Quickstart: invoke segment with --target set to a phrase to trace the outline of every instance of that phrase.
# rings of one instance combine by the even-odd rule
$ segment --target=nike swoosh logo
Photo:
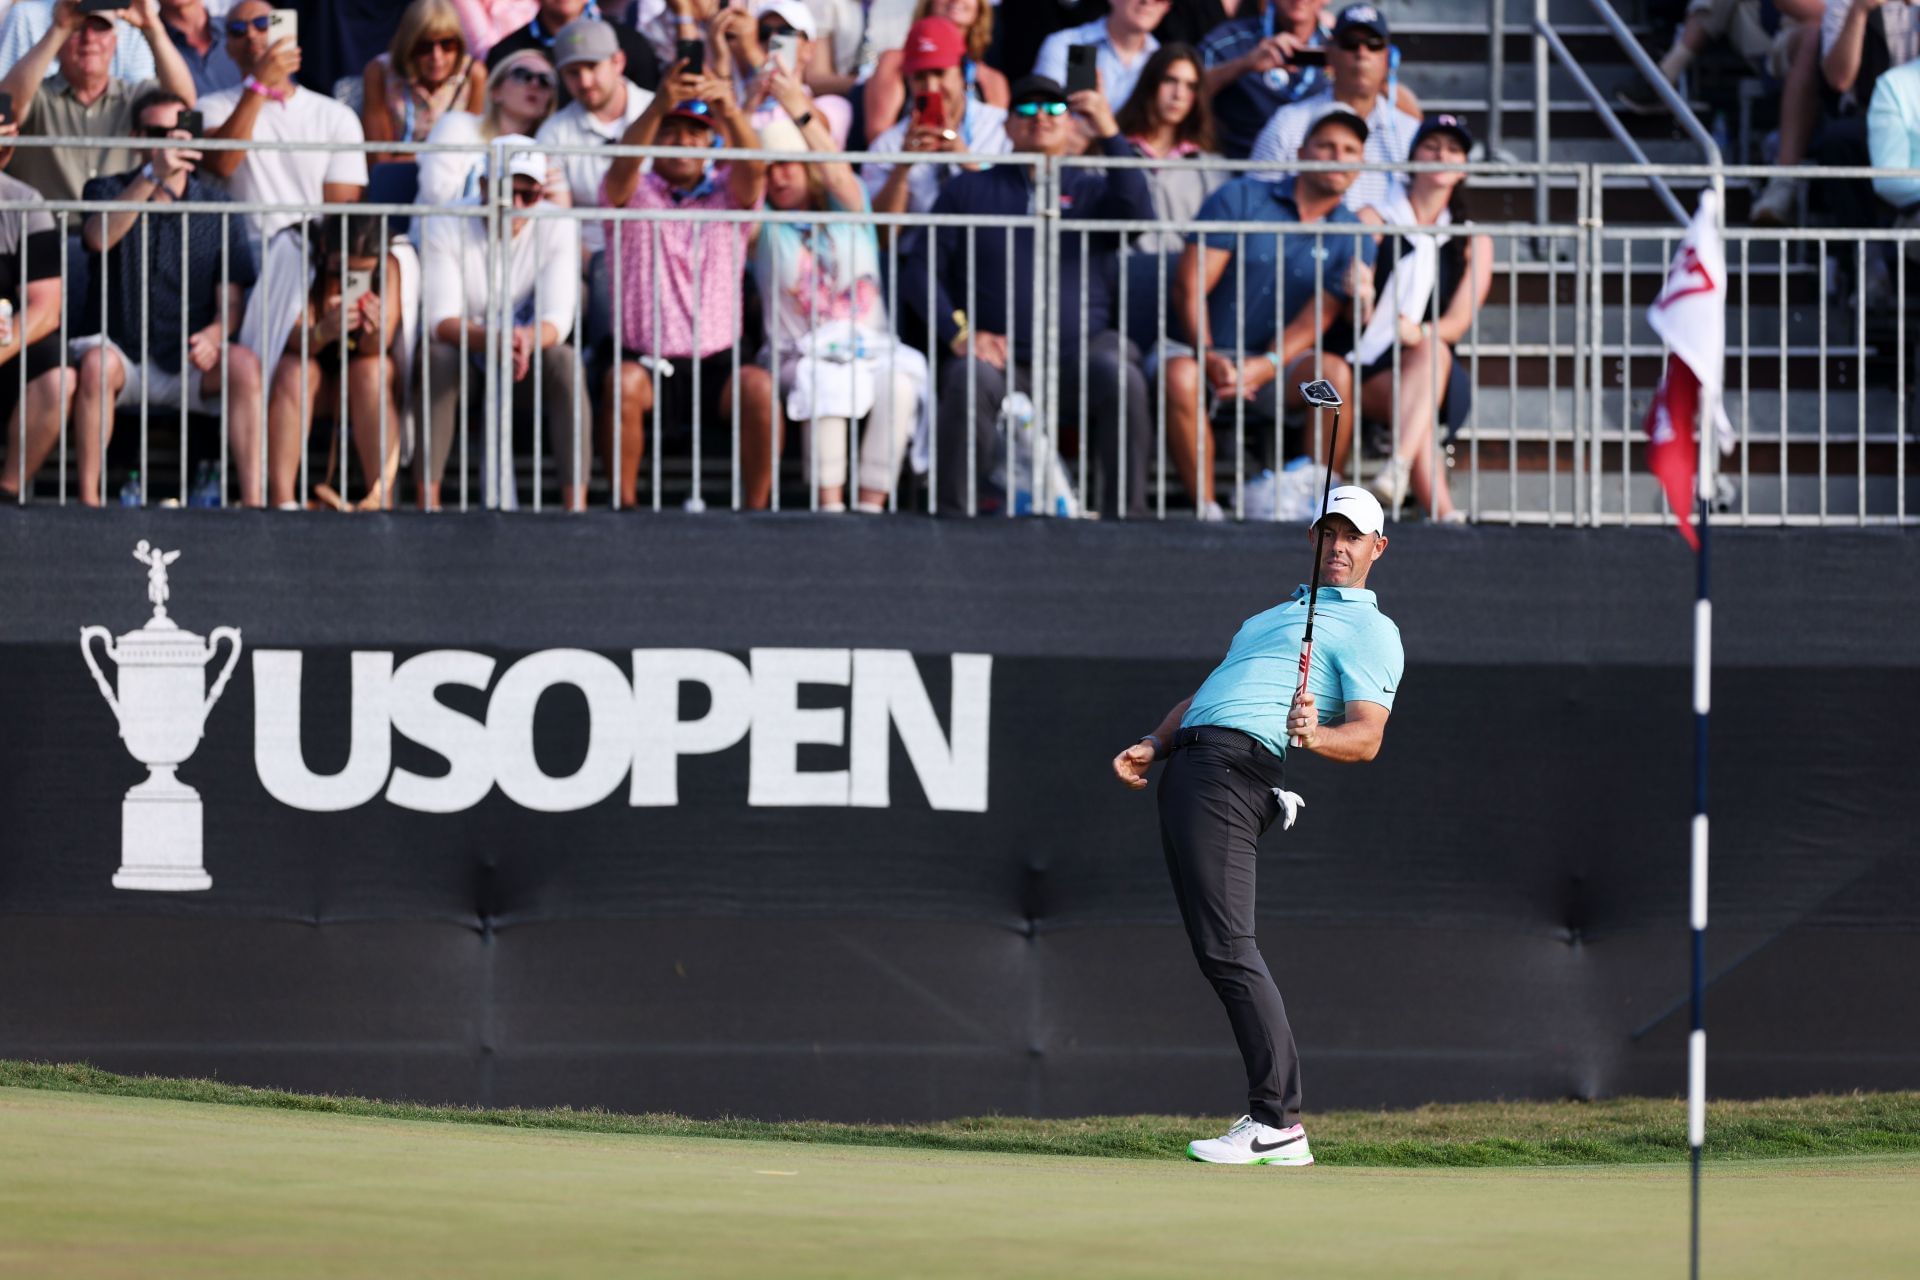
[[[1301,1141],[1301,1137],[1294,1137],[1272,1144],[1263,1144],[1256,1138],[1251,1144],[1251,1150],[1258,1154],[1264,1154]]]

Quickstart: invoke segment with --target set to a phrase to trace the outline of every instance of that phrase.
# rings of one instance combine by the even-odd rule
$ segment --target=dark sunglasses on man
[[[511,199],[515,207],[530,208],[540,203],[544,193],[540,185],[531,183],[523,184],[515,182],[511,190]]]
[[[1013,114],[1026,118],[1034,118],[1043,113],[1050,116],[1060,116],[1067,113],[1068,107],[1066,103],[1058,101],[1030,101],[1017,104],[1012,108]]]
[[[1358,30],[1344,33],[1338,41],[1339,47],[1349,52],[1365,49],[1372,52],[1383,52],[1387,46],[1387,40],[1376,32]]]
[[[263,14],[250,19],[228,19],[225,26],[226,35],[230,38],[244,38],[250,30],[264,32],[268,30],[272,22],[271,14]]]

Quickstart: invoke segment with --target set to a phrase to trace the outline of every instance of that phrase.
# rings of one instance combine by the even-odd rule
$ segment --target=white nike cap
[[[1375,496],[1366,489],[1356,486],[1341,486],[1333,489],[1328,498],[1325,514],[1339,514],[1351,521],[1362,533],[1377,535],[1383,531],[1385,519],[1383,508]]]

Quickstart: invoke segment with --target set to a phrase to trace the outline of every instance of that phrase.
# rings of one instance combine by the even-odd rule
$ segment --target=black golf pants
[[[1282,763],[1271,751],[1238,730],[1199,726],[1179,731],[1159,783],[1158,802],[1163,846],[1180,913],[1199,966],[1224,1005],[1248,1075],[1248,1113],[1258,1122],[1279,1128],[1299,1120],[1301,1087],[1297,1052],[1281,996],[1255,941],[1255,883],[1257,842],[1281,809],[1272,789],[1282,785]]]

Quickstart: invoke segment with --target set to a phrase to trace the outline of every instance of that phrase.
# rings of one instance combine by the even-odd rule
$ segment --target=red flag
[[[1698,461],[1696,430],[1701,400],[1701,384],[1691,368],[1678,354],[1669,354],[1666,372],[1655,392],[1644,425],[1649,439],[1648,454],[1649,471],[1659,480],[1683,536],[1697,553],[1701,546],[1692,519],[1695,504]]]

